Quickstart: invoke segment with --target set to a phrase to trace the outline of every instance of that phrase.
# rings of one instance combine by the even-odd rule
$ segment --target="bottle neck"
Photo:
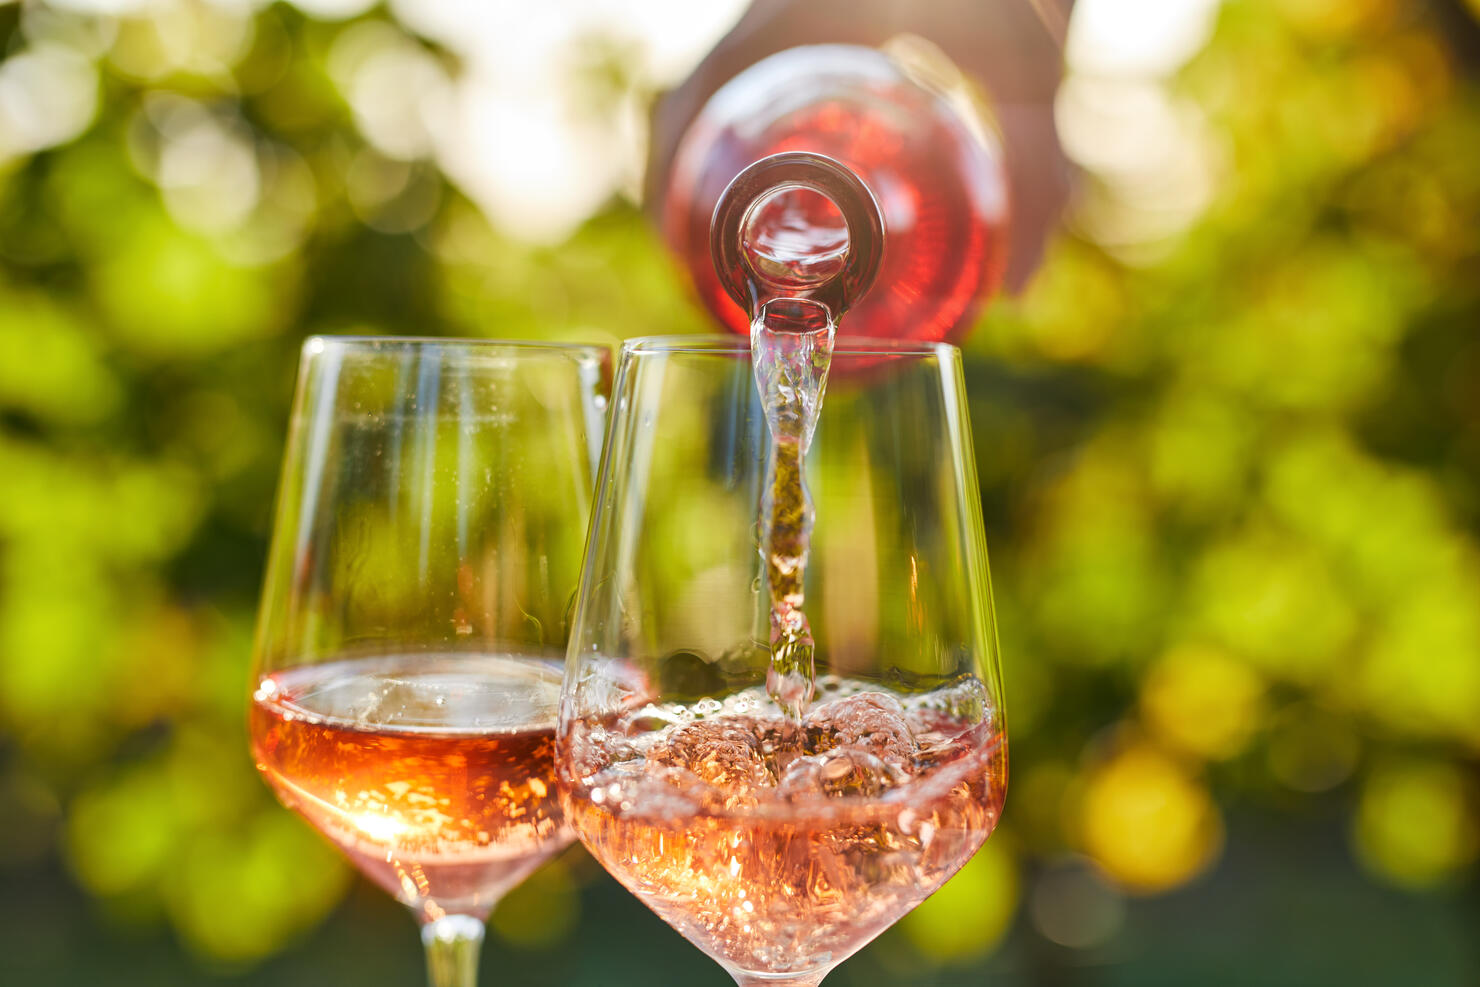
[[[815,303],[833,323],[869,290],[878,272],[884,246],[884,226],[879,207],[868,187],[849,168],[821,154],[796,151],[767,156],[741,171],[723,192],[715,209],[710,230],[710,251],[714,268],[726,292],[754,322],[770,303],[784,301]],[[812,209],[797,205],[808,197],[812,197]],[[791,205],[775,205],[786,198]]]

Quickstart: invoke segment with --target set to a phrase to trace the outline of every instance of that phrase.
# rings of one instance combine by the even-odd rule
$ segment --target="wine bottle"
[[[750,315],[733,302],[716,277],[710,257],[710,224],[721,193],[742,169],[756,160],[787,150],[819,153],[840,162],[860,178],[877,201],[884,225],[883,257],[872,291],[849,313],[849,335],[937,340],[956,338],[969,327],[982,301],[1000,286],[1005,265],[1008,195],[1000,144],[982,103],[945,58],[918,41],[879,49],[853,45],[812,45],[785,50],[756,63],[718,90],[693,121],[679,145],[670,174],[662,218],[663,233],[688,266],[700,296],[719,320],[734,331],[749,331]],[[791,222],[826,225],[825,204],[797,189]],[[770,208],[784,213],[785,203]]]

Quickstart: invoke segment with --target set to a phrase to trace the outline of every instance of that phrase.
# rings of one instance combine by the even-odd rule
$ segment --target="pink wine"
[[[553,737],[560,684],[559,666],[537,659],[472,655],[406,655],[356,659],[294,668],[265,677],[254,695],[250,724],[256,764],[280,799],[337,844],[365,874],[415,910],[425,922],[453,912],[484,917],[500,897],[571,840],[559,807],[553,772]]]
[[[567,816],[593,854],[616,878],[677,930],[733,971],[802,975],[822,971],[853,953],[933,892],[977,851],[997,823],[1006,783],[1006,752],[983,686],[974,677],[930,693],[904,696],[873,685],[825,676],[818,680],[819,700],[799,723],[786,715],[759,687],[690,705],[651,704],[596,726],[578,722],[563,742]]]
[[[873,289],[850,312],[846,330],[850,335],[938,341],[959,339],[970,328],[982,302],[998,288],[1005,268],[1008,219],[1008,187],[1002,152],[981,107],[967,97],[954,67],[942,59],[849,45],[820,45],[792,48],[755,63],[713,94],[688,128],[675,153],[661,206],[664,237],[685,263],[705,304],[730,330],[747,333],[752,319],[725,291],[710,256],[710,223],[723,190],[748,164],[780,151],[811,151],[834,159],[853,171],[871,191],[882,213],[885,234],[882,261]],[[803,216],[821,207],[813,197],[798,197],[776,212]],[[812,216],[812,226],[835,225],[836,217]]]

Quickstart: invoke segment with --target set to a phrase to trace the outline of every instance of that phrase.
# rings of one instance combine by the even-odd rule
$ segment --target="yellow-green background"
[[[994,304],[968,342],[968,378],[1005,661],[1014,774],[1001,830],[959,878],[828,981],[843,984],[1468,984],[1480,981],[1480,800],[1480,29],[1463,0],[1228,0],[1209,44],[1168,85],[1180,104],[1195,109],[1217,165],[1190,227],[1124,241],[1126,206],[1107,179],[1086,173],[1073,216],[1025,295]],[[97,29],[89,14],[40,21],[97,66],[99,112],[80,137],[0,162],[0,980],[71,984],[408,984],[422,976],[412,923],[271,799],[248,762],[242,725],[250,635],[298,341],[307,333],[344,331],[572,338],[705,330],[706,322],[643,216],[618,199],[558,246],[529,247],[496,229],[426,160],[396,161],[368,146],[325,64],[337,36],[364,20],[318,22],[283,4],[226,14],[186,2]],[[490,984],[726,983],[724,976],[574,851],[522,887],[496,915],[483,969]],[[139,123],[165,93],[228,116],[277,167],[265,204],[234,227],[190,228],[151,179]],[[21,5],[0,5],[0,55],[13,58],[32,44]]]

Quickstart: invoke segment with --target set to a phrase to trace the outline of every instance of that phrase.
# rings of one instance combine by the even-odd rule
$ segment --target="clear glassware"
[[[768,694],[771,611],[760,523],[772,443],[746,340],[672,337],[630,341],[623,351],[567,662],[557,738],[557,771],[568,821],[599,862],[635,895],[744,984],[812,985],[939,887],[975,853],[996,825],[1006,787],[1006,742],[986,550],[958,349],[948,344],[837,340],[826,397],[805,462],[815,515],[805,573],[805,607],[815,645],[816,691],[801,720],[790,719]]]
[[[253,756],[276,795],[338,846],[363,873],[411,908],[422,924],[432,982],[439,987],[472,987],[486,916],[502,895],[571,841],[555,792],[552,753],[562,657],[588,520],[609,379],[610,353],[595,346],[422,339],[315,337],[304,344],[258,624],[249,719]]]

